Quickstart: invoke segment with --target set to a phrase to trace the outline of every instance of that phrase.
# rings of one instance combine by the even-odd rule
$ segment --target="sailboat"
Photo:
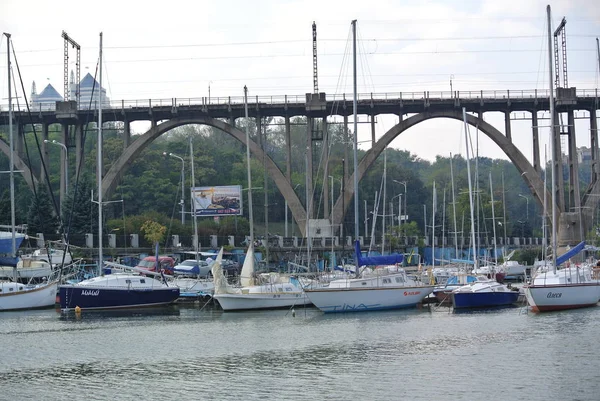
[[[121,272],[101,275],[73,284],[59,285],[60,308],[65,311],[73,309],[86,310],[128,308],[164,305],[174,302],[180,295],[180,287],[171,287],[166,284],[166,279],[159,280],[155,278],[128,272]],[[98,194],[99,254],[98,265],[100,272],[103,272],[102,231],[102,104],[102,33],[100,33],[99,74],[98,129],[97,155]],[[158,264],[158,245],[157,245],[156,260]]]
[[[407,276],[405,270],[398,265],[403,261],[403,254],[369,257],[363,257],[358,239],[358,194],[357,137],[355,133],[353,150],[354,162],[354,172],[355,244],[356,274],[354,278],[347,277],[330,281],[327,285],[304,289],[312,303],[325,313],[365,311],[404,308],[414,306],[419,303],[432,292],[433,286],[421,285]],[[356,19],[352,22],[353,38],[353,86],[354,132],[357,133],[357,107],[356,40]],[[376,269],[367,268],[369,266],[384,266]]]
[[[224,311],[283,308],[311,304],[302,288],[291,281],[291,277],[285,277],[275,274],[264,274],[257,277],[255,273],[254,240],[254,223],[252,205],[252,190],[250,164],[249,139],[248,125],[246,126],[248,198],[249,208],[250,238],[249,245],[242,268],[240,276],[240,287],[233,287],[228,284],[222,270],[223,252],[222,248],[211,268],[214,285],[214,297]],[[245,114],[248,119],[247,96],[247,88],[245,88]]]
[[[13,280],[9,281],[0,281],[0,311],[40,308],[53,306],[56,301],[56,294],[58,283],[57,277],[50,278],[44,283],[36,285],[32,285],[22,284],[17,281],[17,262],[16,251],[25,235],[16,233],[15,215],[14,166],[14,151],[12,121],[13,121],[11,86],[11,63],[10,59],[11,47],[10,34],[5,34],[7,41],[7,49],[8,63],[7,65],[8,79],[9,118],[10,172],[11,228],[10,236],[5,231],[0,236],[1,240],[4,245],[10,240],[10,257],[3,259],[3,265],[10,265],[13,269]]]
[[[597,305],[600,298],[600,281],[590,266],[571,266],[557,270],[558,266],[565,262],[584,248],[585,242],[579,244],[560,257],[556,257],[557,243],[557,220],[554,197],[556,192],[556,179],[553,167],[552,172],[552,232],[553,262],[550,269],[539,269],[532,279],[530,283],[524,286],[526,298],[533,312],[541,312],[579,308]],[[553,78],[553,64],[549,64],[549,72],[550,89],[549,93],[551,126],[551,138],[554,138],[555,118],[555,112]],[[551,7],[547,5],[548,31],[548,52],[549,60],[552,61]],[[551,139],[552,147],[552,166],[554,166],[555,153],[554,148],[555,141]]]
[[[458,287],[451,292],[451,298],[454,309],[475,308],[484,308],[506,306],[516,303],[519,295],[518,291],[514,291],[506,285],[499,282],[493,279],[488,279],[478,276],[476,280],[469,284]],[[478,271],[478,261],[475,237],[475,223],[473,209],[473,196],[470,166],[469,147],[469,139],[465,108],[463,108],[463,119],[466,142],[466,150],[469,193],[471,220],[471,236],[474,267],[474,272]],[[494,217],[493,206],[493,192],[491,184],[491,173],[490,176],[490,189],[492,197],[492,214]],[[494,241],[496,240],[495,235],[495,221],[494,224]]]

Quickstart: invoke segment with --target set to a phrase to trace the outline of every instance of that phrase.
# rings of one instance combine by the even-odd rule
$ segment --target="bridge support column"
[[[152,129],[156,128],[157,124],[157,119],[156,121],[153,117],[151,120],[151,129]]]
[[[330,191],[329,184],[330,186],[330,181],[328,177],[330,175],[329,170],[329,145],[327,129],[327,118],[323,116],[322,123],[323,136],[322,149],[322,160],[321,164],[323,167],[323,188],[324,210],[324,218],[330,218]]]
[[[289,116],[285,116],[285,133],[286,155],[286,178],[291,185],[291,153],[292,155],[291,146],[291,127],[290,120]]]
[[[131,139],[130,122],[125,118],[124,117],[123,123],[124,127],[123,134],[123,143],[124,149],[126,148],[130,145]]]
[[[257,142],[259,146],[259,147],[263,148],[262,135],[262,119],[260,115],[257,115],[255,119],[256,128],[257,132]]]
[[[598,137],[597,118],[596,109],[592,109],[590,112],[590,133],[591,155],[591,184],[595,183],[598,179],[600,172],[598,141]]]
[[[24,134],[25,128],[24,124],[23,124],[18,121],[17,122],[17,134],[15,143],[15,147],[14,149],[16,153],[20,158],[24,158]]]
[[[569,167],[569,204],[571,211],[581,213],[581,205],[579,188],[578,167],[578,159],[576,143],[574,112],[573,110],[569,110],[567,114],[568,116],[568,135],[569,153],[568,157]]]
[[[555,122],[557,122],[553,130],[553,155],[554,161],[553,172],[556,183],[556,193],[553,194],[556,205],[561,211],[565,211],[565,200],[563,188],[564,185],[562,164],[562,156],[560,134],[559,116],[557,112],[555,115]]]
[[[59,208],[62,213],[62,205],[64,204],[67,185],[66,180],[66,176],[67,172],[65,162],[66,164],[66,156],[61,146],[60,151],[60,175]],[[69,125],[66,123],[61,123],[61,143],[65,145],[68,149],[68,137]]]
[[[82,145],[84,128],[83,129],[83,124],[77,124],[75,130],[75,177],[77,177],[80,169],[83,165],[84,154]]]
[[[508,111],[503,112],[505,113],[505,135],[508,140],[512,142],[511,124],[510,121],[510,111],[506,110]]]
[[[42,145],[41,143],[42,151],[42,157],[44,166],[49,167],[47,144],[44,140],[48,140],[49,134],[49,124],[47,123],[43,123],[42,126]],[[40,181],[44,181],[43,174],[43,168],[44,167],[40,166],[40,171],[38,176],[40,177]]]
[[[541,173],[540,159],[539,146],[539,132],[537,111],[536,109],[531,112],[532,116],[532,131],[533,153],[533,166],[537,173]]]
[[[307,121],[307,134],[306,163],[306,178],[307,192],[309,195],[308,201],[306,206],[307,212],[307,219],[313,218],[314,212],[312,207],[313,199],[313,193],[312,189],[313,185],[313,168],[312,137],[313,131],[314,119],[308,116]]]
[[[372,147],[374,147],[376,143],[375,130],[375,114],[371,114],[371,129],[372,143]],[[356,133],[355,134],[356,136]]]

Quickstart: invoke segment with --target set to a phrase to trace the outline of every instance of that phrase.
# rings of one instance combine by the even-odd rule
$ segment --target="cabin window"
[[[366,286],[367,284],[367,282],[361,282],[361,285]]]
[[[10,287],[9,290],[10,292],[14,291],[14,288]]]
[[[384,284],[390,284],[391,282],[392,281],[388,278],[384,278],[383,281]]]
[[[18,289],[19,291],[23,291],[25,289],[23,287],[19,287]]]
[[[288,287],[287,286],[286,291],[292,291],[292,289]]]
[[[129,284],[131,284],[131,280],[130,279],[126,279],[126,283]]]
[[[140,283],[143,283],[141,284],[145,283],[145,279],[140,279]]]
[[[2,289],[2,288],[0,288],[0,292],[4,291]]]
[[[396,277],[395,279],[397,283],[401,283],[404,282],[403,278],[401,277]]]

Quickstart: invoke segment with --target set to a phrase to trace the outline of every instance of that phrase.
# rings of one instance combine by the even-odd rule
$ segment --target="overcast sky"
[[[63,94],[63,30],[81,45],[82,77],[89,71],[93,76],[98,59],[99,31],[104,33],[104,85],[111,100],[194,98],[207,96],[210,85],[211,98],[243,95],[243,85],[248,85],[250,95],[301,95],[313,91],[312,68],[312,21],[317,22],[318,44],[319,90],[331,94],[352,94],[350,21],[357,18],[360,43],[358,92],[386,93],[436,91],[449,91],[451,77],[453,89],[459,91],[546,89],[548,85],[546,2],[537,0],[502,0],[312,1],[112,1],[46,1],[0,0],[0,27],[11,35],[28,96],[34,80],[39,93],[49,82]],[[560,0],[552,2],[553,28],[566,16],[569,85],[582,89],[599,88],[599,77],[595,38],[600,36],[600,0]],[[422,123],[398,137],[391,146],[409,151],[430,160],[453,153],[464,153],[460,122],[439,119]],[[531,124],[529,120],[513,121],[513,140],[531,161]],[[0,45],[0,104],[7,104],[6,63],[6,39]],[[483,137],[480,142],[480,155],[506,158],[495,144]],[[589,146],[589,122],[577,120],[578,146]],[[378,118],[378,138],[398,121],[392,116]],[[487,113],[484,118],[504,132],[503,116]],[[359,126],[359,141],[371,138],[367,124]],[[70,49],[69,69],[75,68],[75,51]],[[542,130],[541,159],[548,130]]]

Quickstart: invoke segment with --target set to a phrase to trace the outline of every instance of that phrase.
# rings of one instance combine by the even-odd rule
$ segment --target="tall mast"
[[[194,236],[194,245],[196,257],[196,261],[199,262],[199,249],[198,242],[199,244],[198,234],[197,217],[195,207],[195,203],[194,196],[192,196],[191,203],[191,210],[193,218]],[[191,134],[189,137],[190,152],[191,174],[191,187],[195,189],[195,176],[194,159],[193,142]]]
[[[11,70],[10,47],[10,42],[11,34],[7,33],[4,33],[7,40],[7,59],[8,85],[9,119],[9,145],[10,149],[9,160],[10,193],[11,211],[11,257],[16,259],[16,239],[15,226],[16,222],[15,217],[14,169],[14,155],[13,132],[13,128],[12,124],[13,118],[12,97],[11,90]],[[13,274],[14,282],[17,283],[17,275],[16,264],[13,268]]]
[[[468,177],[469,199],[470,205],[471,227],[471,237],[472,247],[474,266],[474,271],[478,269],[478,264],[476,251],[475,232],[474,210],[473,199],[473,191],[471,177],[470,163],[469,146],[470,142],[469,139],[467,122],[466,115],[466,110],[463,106],[463,118],[465,135],[466,145],[467,169]]]
[[[435,267],[435,225],[436,203],[436,198],[437,198],[435,181],[433,181],[432,206],[432,226],[431,224],[432,230],[432,266]]]
[[[494,201],[493,188],[491,171],[489,172],[490,192],[491,199],[492,213],[493,234],[494,242],[494,256],[496,267],[498,262],[497,259],[497,242],[496,233],[495,216]]]
[[[384,151],[384,160],[383,183],[383,200],[382,223],[382,255],[384,254],[385,248],[385,232],[386,226],[385,222],[386,218],[386,198],[387,194],[386,187],[387,162],[387,147]]]
[[[357,148],[358,144],[357,137],[358,136],[357,129],[357,54],[356,31],[356,24],[357,20],[353,20],[352,23],[353,45],[353,115],[354,123],[353,121],[354,137],[353,146],[354,180],[354,226],[355,240],[358,240],[359,235],[358,228],[359,193],[358,190],[358,173]],[[356,270],[358,273],[358,266]]]
[[[456,218],[456,208],[455,191],[453,171],[453,165],[452,154],[450,154],[450,165],[451,179],[452,193],[453,215],[453,224],[455,240],[454,239],[455,249],[455,257],[458,258],[458,234]]]
[[[247,86],[244,86],[244,97],[245,113],[246,125],[245,129],[246,139],[247,179],[248,185],[248,204],[249,212],[250,234],[250,240],[253,247],[254,244],[254,234],[253,215],[252,192],[251,176],[250,157],[250,152],[249,145],[250,141],[249,136],[248,117],[247,90]]]
[[[552,25],[551,18],[551,8],[548,4],[547,9],[548,47],[549,71],[549,86],[550,90],[549,95],[550,108],[551,132],[552,154],[552,205],[552,246],[553,250],[552,254],[553,270],[555,274],[556,272],[557,233],[557,220],[555,203],[556,189],[555,164],[555,150],[556,146],[555,129],[556,122],[555,117],[554,90],[553,82],[552,45],[552,34],[551,29]]]
[[[98,240],[99,274],[102,274],[103,262],[103,244],[102,237],[103,231],[102,227],[103,215],[102,186],[102,109],[102,56],[103,36],[102,31],[99,36],[99,85],[98,120],[97,152],[97,170],[98,192]]]

